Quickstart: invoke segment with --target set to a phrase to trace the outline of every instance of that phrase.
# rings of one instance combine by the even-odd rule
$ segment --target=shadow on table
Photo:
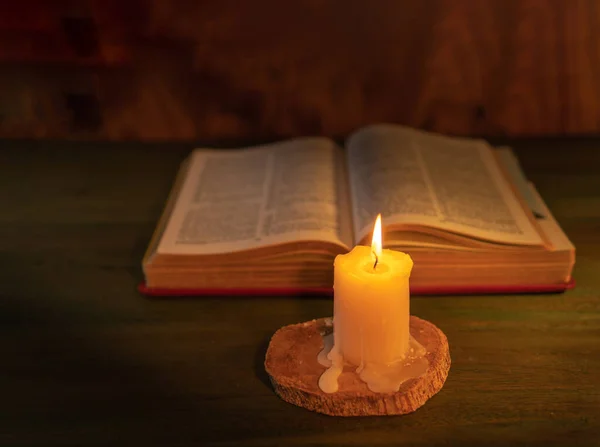
[[[265,369],[265,358],[266,354],[272,334],[269,334],[262,339],[255,352],[254,363],[254,368],[255,376],[267,387],[271,390],[274,390],[268,374]]]

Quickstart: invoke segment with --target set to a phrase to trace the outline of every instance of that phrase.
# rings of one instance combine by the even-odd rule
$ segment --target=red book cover
[[[265,289],[235,288],[201,289],[155,288],[149,287],[143,282],[138,285],[138,291],[144,295],[157,297],[212,296],[333,296],[333,288],[271,288]],[[411,287],[411,295],[464,295],[519,294],[558,293],[574,288],[575,282],[572,278],[569,282],[562,284],[528,285],[497,285],[475,286],[441,286]]]

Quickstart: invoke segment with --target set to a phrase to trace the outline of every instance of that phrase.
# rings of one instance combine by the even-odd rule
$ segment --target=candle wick
[[[377,254],[373,251],[374,257],[375,255],[375,260],[373,268],[375,270],[378,263],[378,258]]]

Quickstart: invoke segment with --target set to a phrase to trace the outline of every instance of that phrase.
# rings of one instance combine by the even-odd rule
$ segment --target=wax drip
[[[361,364],[356,371],[362,381],[366,383],[370,391],[384,393],[397,392],[402,384],[411,379],[420,377],[426,372],[429,365],[425,349],[412,335],[409,340],[409,347],[406,357],[392,364],[384,365],[365,363],[361,356]],[[319,363],[327,368],[320,377],[318,383],[321,390],[326,393],[338,392],[338,379],[343,371],[345,365],[352,366],[345,362],[342,355],[334,345],[333,333],[323,336],[324,347],[318,356]]]
[[[360,332],[361,350],[361,360],[359,365],[356,370],[356,374],[360,374],[364,368],[365,365],[364,360],[364,345],[363,328],[361,323],[359,331]]]

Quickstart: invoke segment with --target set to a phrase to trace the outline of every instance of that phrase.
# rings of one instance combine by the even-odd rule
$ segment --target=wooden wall
[[[0,50],[0,135],[124,139],[262,139],[304,134],[343,135],[364,124],[381,121],[395,122],[455,134],[505,135],[543,135],[595,133],[600,131],[600,2],[596,0],[298,0],[294,1],[264,0],[244,1],[92,0],[78,2],[56,1],[51,12],[37,13],[39,23],[54,22],[59,42],[36,53],[34,44],[15,46],[15,32],[1,31]],[[49,12],[48,2],[23,0],[23,4],[40,3]],[[33,10],[27,8],[20,16],[26,23]],[[0,29],[11,21],[0,19]],[[38,36],[38,44],[50,39]]]

